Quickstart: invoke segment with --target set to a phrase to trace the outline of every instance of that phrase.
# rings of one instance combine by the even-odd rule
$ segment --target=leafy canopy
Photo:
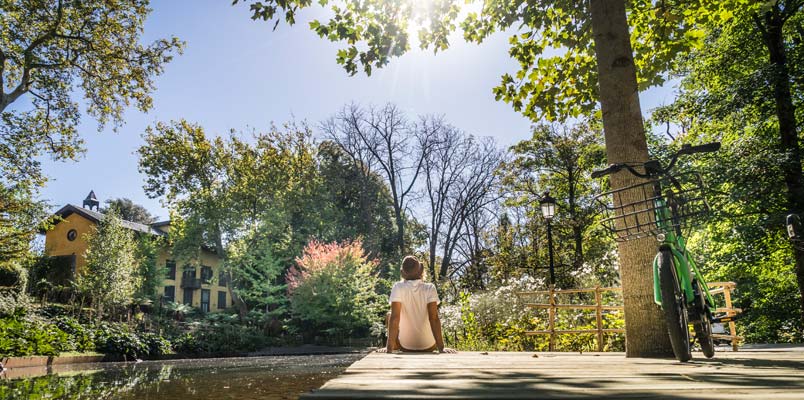
[[[492,0],[483,2],[450,0],[343,0],[337,1],[321,0],[317,3],[330,9],[332,14],[328,21],[313,20],[309,25],[320,37],[343,44],[335,59],[353,76],[360,68],[367,74],[388,64],[392,58],[400,56],[410,49],[409,27],[416,26],[420,48],[436,51],[449,48],[450,34],[460,28],[466,41],[479,43],[498,31],[509,35],[509,56],[519,63],[519,71],[504,74],[494,92],[496,99],[505,101],[531,120],[560,120],[588,113],[596,109],[597,96],[597,71],[588,1],[562,0],[522,1]],[[641,89],[660,84],[666,79],[663,73],[673,65],[676,54],[701,45],[704,34],[699,25],[705,21],[723,21],[732,17],[732,10],[752,2],[748,0],[715,1],[711,0],[668,0],[659,2],[648,0],[627,0],[635,62]],[[249,3],[252,19],[295,24],[299,10],[314,5],[308,0],[234,0],[232,4]]]
[[[116,129],[122,124],[124,109],[132,104],[144,112],[152,107],[150,93],[155,89],[153,77],[162,73],[165,65],[184,45],[176,38],[160,39],[146,46],[140,43],[144,22],[150,11],[147,0],[101,1],[5,0],[0,3],[0,109],[3,122],[0,126],[0,156],[4,177],[10,181],[30,180],[42,183],[38,155],[47,154],[58,160],[74,159],[81,150],[82,142],[76,129],[80,119],[79,105],[73,95],[83,94],[88,114],[98,120],[100,130],[110,121]]]

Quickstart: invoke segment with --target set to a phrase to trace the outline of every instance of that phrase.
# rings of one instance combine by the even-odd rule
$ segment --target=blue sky
[[[313,126],[351,101],[367,105],[393,102],[410,114],[442,114],[454,125],[473,135],[494,137],[503,147],[529,137],[530,123],[507,104],[494,101],[492,90],[503,73],[516,71],[516,65],[507,55],[507,35],[498,34],[480,45],[466,43],[458,36],[453,39],[451,48],[438,55],[415,49],[369,77],[358,75],[351,77],[335,62],[336,44],[320,39],[302,22],[292,27],[282,25],[274,32],[270,23],[250,20],[247,6],[232,7],[229,0],[156,0],[152,5],[154,10],[145,24],[144,41],[174,35],[187,42],[185,53],[166,66],[165,73],[156,79],[153,109],[146,114],[134,109],[127,110],[124,126],[115,134],[110,128],[98,133],[95,121],[85,115],[80,130],[86,141],[87,152],[78,162],[58,163],[45,161],[45,171],[52,178],[41,195],[56,208],[68,203],[79,203],[92,188],[101,199],[128,197],[163,218],[168,214],[156,199],[148,199],[142,190],[143,178],[138,172],[135,151],[142,143],[144,129],[155,122],[183,118],[203,125],[209,134],[222,134],[230,129],[265,128],[291,119],[306,120]],[[644,110],[672,101],[672,88],[656,88],[641,94]],[[324,15],[319,9],[304,12],[307,18]]]

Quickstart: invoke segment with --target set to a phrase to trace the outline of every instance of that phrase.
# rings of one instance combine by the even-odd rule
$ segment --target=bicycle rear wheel
[[[689,330],[688,325],[688,319],[685,296],[681,289],[679,280],[674,265],[673,256],[670,251],[661,251],[659,255],[658,265],[662,305],[669,337],[675,357],[681,362],[685,362],[691,359]]]
[[[705,357],[710,358],[714,357],[715,353],[712,331],[709,313],[705,311],[700,317],[700,321],[695,323],[694,326],[695,335]]]

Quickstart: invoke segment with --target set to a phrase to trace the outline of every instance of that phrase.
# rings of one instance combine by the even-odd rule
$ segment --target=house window
[[[220,309],[225,309],[226,307],[226,292],[224,291],[218,291],[218,297],[217,308]]]
[[[74,229],[70,229],[67,234],[67,237],[68,241],[74,241],[77,237],[77,231]]]
[[[170,285],[172,286],[165,286],[164,291],[164,300],[167,302],[174,302],[175,300],[175,286]]]
[[[166,260],[167,277],[165,278],[169,279],[174,280],[176,279],[176,264],[174,260]]]
[[[202,313],[203,312],[209,312],[210,310],[210,290],[208,289],[202,289],[201,292],[201,301],[200,305]]]
[[[206,284],[210,283],[211,280],[213,276],[213,271],[211,267],[207,266],[202,266],[201,269],[201,277],[202,283]]]
[[[195,267],[185,267],[184,271],[183,272],[183,279],[194,279],[196,276],[196,271]]]
[[[228,285],[228,281],[226,278],[226,274],[224,270],[222,268],[219,272],[218,283],[219,286],[226,286]]]
[[[183,303],[187,305],[192,306],[193,298],[193,290],[191,289],[184,289],[183,294]]]

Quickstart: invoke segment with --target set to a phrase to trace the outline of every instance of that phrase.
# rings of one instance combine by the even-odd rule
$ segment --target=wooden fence
[[[563,290],[552,287],[544,291],[517,292],[521,296],[548,295],[548,303],[525,303],[528,307],[548,310],[548,326],[546,330],[527,331],[526,334],[530,336],[537,335],[549,335],[549,351],[555,351],[556,335],[571,334],[585,334],[594,333],[597,337],[597,351],[604,352],[604,333],[625,333],[625,329],[619,328],[603,328],[603,317],[604,311],[613,311],[623,313],[623,305],[603,305],[603,294],[609,292],[622,292],[620,287],[597,287],[593,288],[575,289],[569,289]],[[558,309],[595,311],[595,329],[555,329]],[[735,316],[742,311],[732,307],[731,292],[737,285],[733,282],[715,282],[709,284],[711,295],[723,294],[725,302],[725,307],[715,309],[716,314],[724,313],[728,316]],[[580,293],[594,293],[595,299],[595,304],[561,304],[556,298],[561,295],[574,294]],[[731,340],[733,350],[737,352],[739,342],[742,338],[736,335],[735,323],[733,321],[729,323],[729,334],[713,334],[713,338]]]

